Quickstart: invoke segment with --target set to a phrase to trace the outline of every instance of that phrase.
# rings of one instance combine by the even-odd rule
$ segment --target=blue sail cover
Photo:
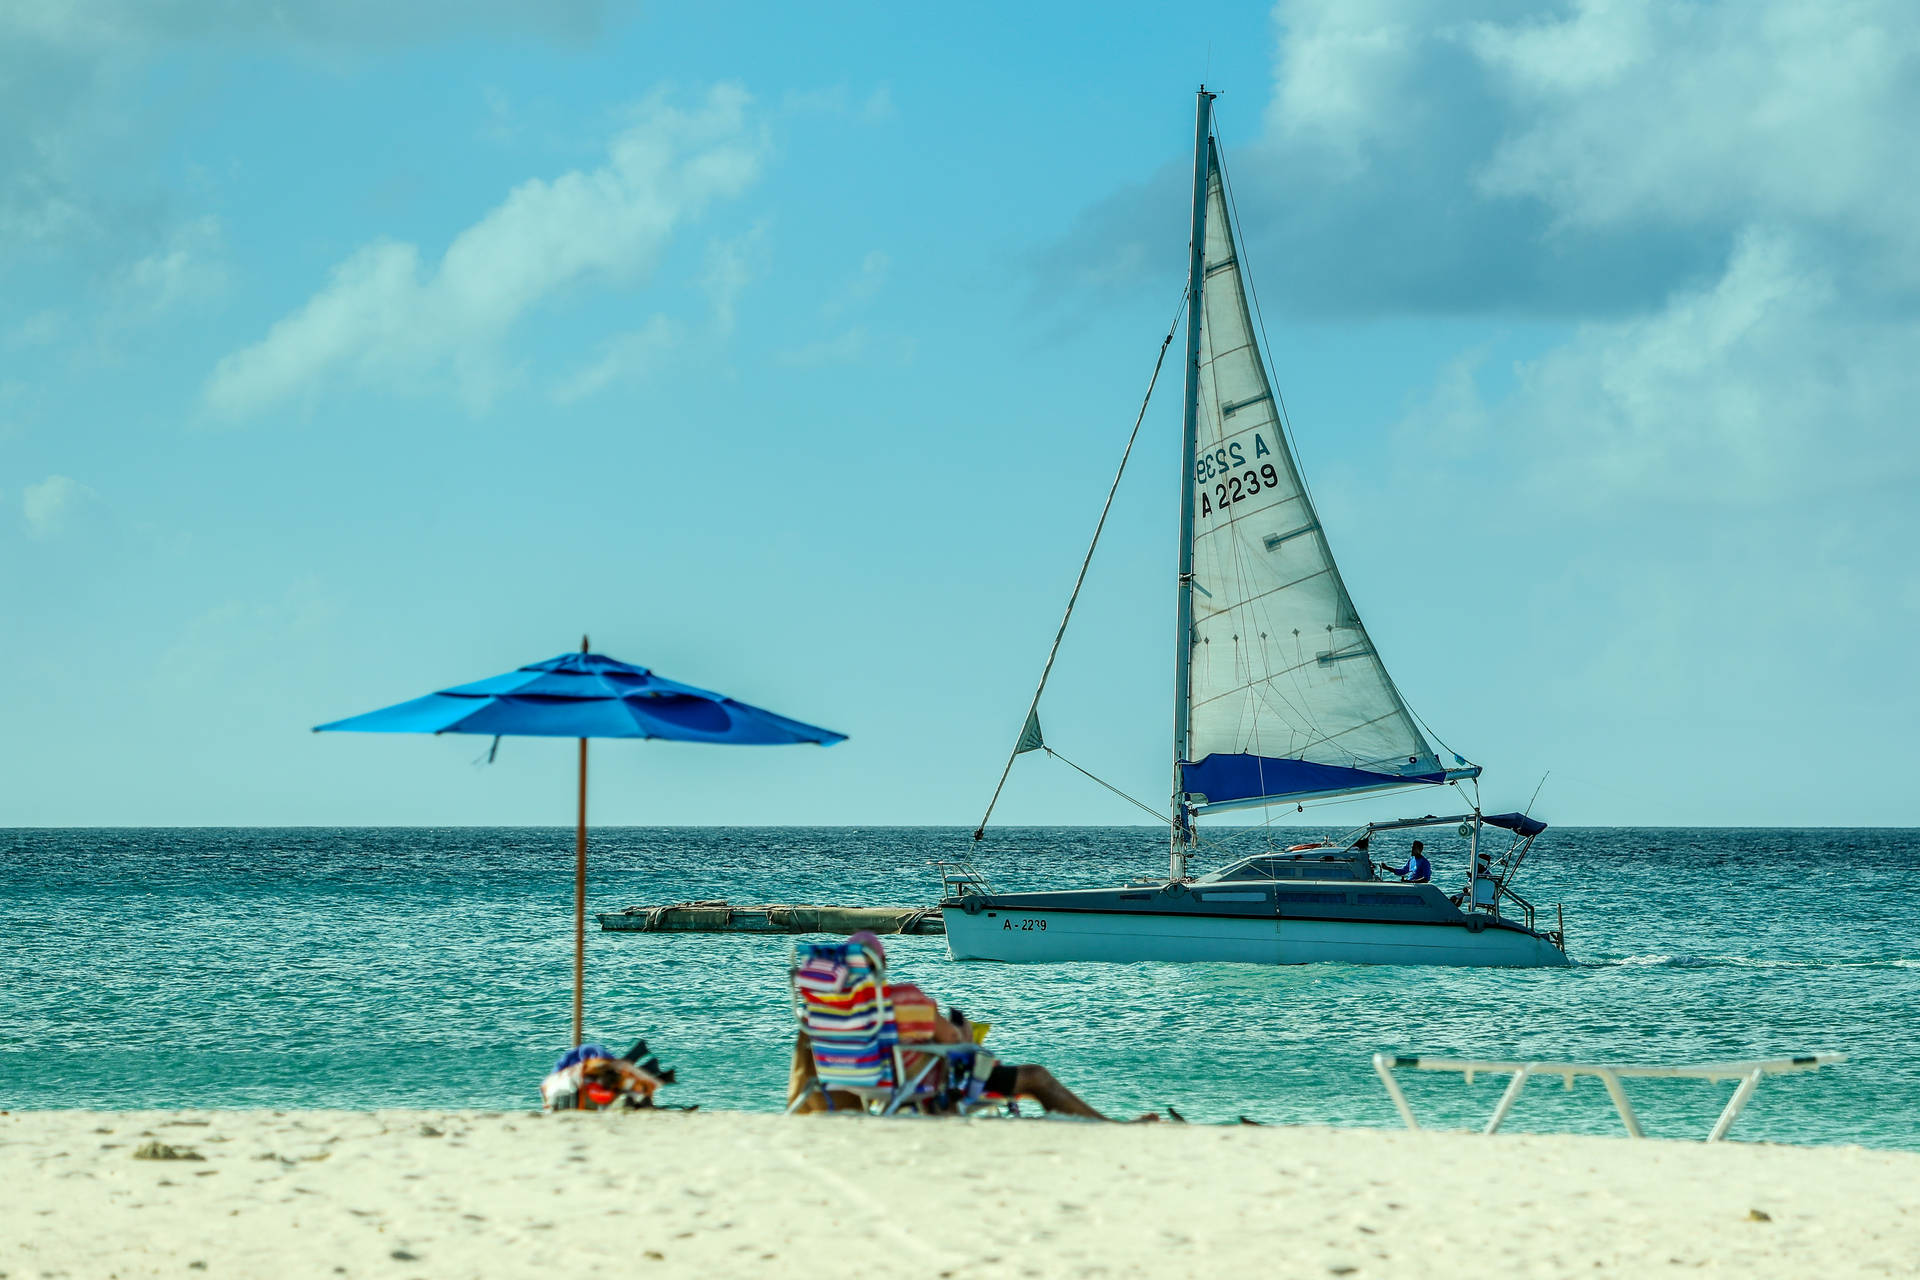
[[[448,689],[359,716],[317,726],[314,731],[343,731],[583,738],[646,738],[739,745],[832,744],[845,740],[843,734],[796,721],[713,692],[662,678],[649,670],[594,653],[569,653],[498,676]]]
[[[1437,784],[1479,774],[1476,766],[1451,771],[1434,769],[1432,756],[1421,762],[1428,767],[1405,773],[1392,773],[1292,759],[1216,753],[1199,762],[1181,762],[1182,787],[1191,797],[1205,796],[1202,808],[1213,810],[1262,803],[1275,799],[1306,798],[1424,784]]]
[[[1512,831],[1520,835],[1529,837],[1536,836],[1547,828],[1547,823],[1519,813],[1507,813],[1496,815],[1487,815],[1482,818],[1483,824]]]

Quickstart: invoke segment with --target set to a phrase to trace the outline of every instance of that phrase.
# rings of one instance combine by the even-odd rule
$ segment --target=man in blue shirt
[[[1403,882],[1414,883],[1425,883],[1431,880],[1431,867],[1423,852],[1424,846],[1423,841],[1415,840],[1412,844],[1407,862],[1398,868],[1385,868],[1390,872],[1400,877]]]

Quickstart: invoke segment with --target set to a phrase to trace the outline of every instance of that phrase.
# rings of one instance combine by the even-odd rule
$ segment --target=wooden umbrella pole
[[[584,994],[585,906],[587,866],[587,738],[580,738],[579,743],[578,815],[576,833],[573,1014],[572,1041],[576,1047],[583,1042]]]
[[[576,836],[574,962],[572,1042],[576,1048],[584,1041],[584,995],[585,901],[587,862],[587,788],[588,740],[583,736],[579,739],[578,776],[578,802]],[[583,655],[589,652],[589,639],[583,633],[580,650]]]

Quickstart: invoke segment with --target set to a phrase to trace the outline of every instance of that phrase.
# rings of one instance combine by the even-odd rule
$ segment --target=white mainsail
[[[1280,415],[1256,342],[1216,151],[1209,138],[1195,451],[1190,652],[1187,737],[1181,771],[1183,788],[1196,812],[1469,776],[1478,769],[1444,769],[1412,718],[1352,605],[1282,429]]]

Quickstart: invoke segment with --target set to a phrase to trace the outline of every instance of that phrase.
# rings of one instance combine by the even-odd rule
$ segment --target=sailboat
[[[1459,788],[1482,771],[1450,750],[1443,761],[1391,679],[1348,594],[1292,447],[1258,345],[1211,113],[1213,93],[1198,90],[1185,330],[1185,371],[1169,861],[1168,874],[1112,888],[1000,892],[966,860],[944,864],[941,909],[952,958],[1019,962],[1130,961],[1338,962],[1542,967],[1567,965],[1563,927],[1549,928],[1511,884],[1545,824],[1527,813],[1482,814],[1477,798],[1460,812],[1366,823],[1337,840],[1255,853],[1198,876],[1189,873],[1203,816],[1399,789]],[[1383,878],[1372,858],[1397,832],[1453,827],[1468,847],[1460,889]],[[1008,764],[1029,751],[1047,751],[1037,708],[1068,620],[1064,620]]]

